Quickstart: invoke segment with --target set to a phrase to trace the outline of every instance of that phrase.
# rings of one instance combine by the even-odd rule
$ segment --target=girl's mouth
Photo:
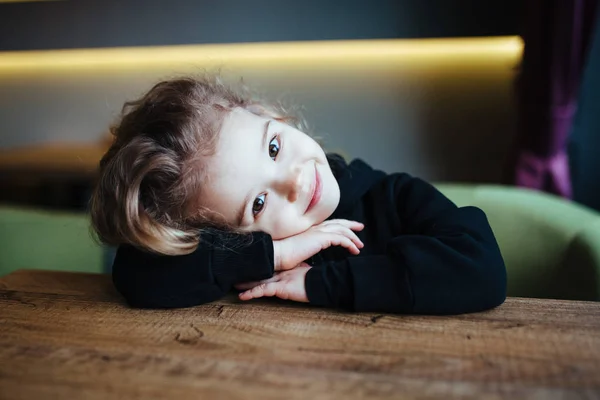
[[[311,199],[305,212],[306,213],[310,211],[319,201],[321,197],[322,191],[322,184],[320,175],[317,168],[315,163],[315,179],[312,192]]]

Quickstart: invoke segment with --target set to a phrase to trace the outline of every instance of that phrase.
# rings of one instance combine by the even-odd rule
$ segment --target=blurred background
[[[0,102],[0,147],[7,149],[62,142],[92,143],[102,139],[108,124],[116,118],[124,101],[139,96],[158,80],[176,75],[219,69],[232,80],[241,78],[267,96],[301,106],[314,134],[322,138],[327,149],[344,152],[350,157],[360,157],[389,172],[406,171],[431,179],[500,182],[511,142],[515,137],[514,78],[521,58],[522,43],[518,35],[522,8],[518,0],[486,4],[476,1],[362,1],[326,2],[315,0],[251,1],[135,0],[121,1],[67,0],[0,4]]]
[[[117,118],[124,101],[138,97],[161,78],[219,70],[228,80],[242,79],[270,99],[300,106],[313,134],[321,139],[327,150],[339,152],[349,158],[358,157],[387,172],[408,172],[433,182],[471,189],[487,185],[528,188],[593,213],[600,209],[600,162],[596,152],[600,145],[600,45],[597,1],[544,1],[410,0],[332,1],[310,0],[199,1],[189,0],[76,0],[36,1],[0,0],[0,275],[19,268],[107,271],[106,251],[92,240],[87,229],[86,207],[98,160],[106,149],[108,125]]]

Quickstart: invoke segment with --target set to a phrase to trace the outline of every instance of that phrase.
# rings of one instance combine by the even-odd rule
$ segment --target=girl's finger
[[[321,224],[321,226],[340,225],[344,226],[352,230],[356,231],[360,231],[364,228],[364,224],[360,223],[360,222],[342,219],[337,219],[333,220],[328,220]]]
[[[340,233],[341,233],[351,240],[358,248],[363,248],[364,246],[363,242],[362,242],[354,232],[348,228],[343,227],[341,231]]]
[[[260,281],[246,282],[233,285],[236,289],[241,290],[248,290],[262,284],[279,281],[280,278],[279,273],[274,273],[276,274],[272,277],[268,279]]]
[[[328,232],[334,233],[345,236],[353,242],[359,248],[363,248],[364,244],[352,230],[347,227],[337,224],[339,225],[331,225],[326,228]]]
[[[360,254],[360,250],[358,246],[348,238],[344,238],[346,239],[344,240],[348,242],[348,245],[344,246],[345,247],[349,250],[351,254],[356,255]]]
[[[357,227],[349,224],[338,223],[334,223],[326,225],[318,226],[318,229],[323,232],[339,232],[344,231],[344,232],[348,231],[352,233],[351,234],[355,235],[354,231],[359,231],[363,229],[364,227],[361,223],[360,228],[361,229],[352,229]]]
[[[266,297],[271,297],[276,295],[279,282],[271,282],[269,283],[261,284],[249,290],[239,294],[239,298],[245,301],[265,296]]]
[[[348,238],[345,236],[341,234],[336,234],[329,240],[331,241],[331,245],[337,246],[341,246],[347,248],[352,254],[356,255],[360,253],[360,251],[356,245]]]

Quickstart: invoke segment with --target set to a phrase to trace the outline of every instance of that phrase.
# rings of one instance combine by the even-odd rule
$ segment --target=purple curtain
[[[516,152],[512,170],[512,180],[514,184],[555,194],[568,198],[572,195],[567,148],[567,142],[577,104],[576,100],[588,46],[594,24],[595,8],[599,0],[526,0],[523,39],[525,44],[520,74],[517,82],[519,127]]]

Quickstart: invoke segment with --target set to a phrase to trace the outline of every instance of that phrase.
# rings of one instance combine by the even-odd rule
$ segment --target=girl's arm
[[[169,308],[194,306],[216,300],[224,296],[235,283],[269,278],[274,274],[273,249],[273,242],[268,234],[257,232],[252,234],[252,241],[250,245],[238,246],[233,245],[225,247],[214,234],[204,234],[198,248],[191,254],[180,256],[164,256],[149,253],[131,246],[119,246],[113,265],[113,281],[115,286],[131,306],[142,308]],[[242,243],[249,239],[243,238]]]
[[[480,311],[500,305],[506,298],[506,272],[504,262],[495,238],[483,211],[474,207],[459,208],[428,183],[403,173],[390,176],[372,190],[382,194],[382,199],[389,197],[395,204],[390,208],[396,212],[385,217],[394,219],[400,224],[402,232],[387,243],[385,254],[378,255],[349,257],[343,260],[324,263],[308,270],[305,280],[306,292],[311,304],[345,308],[357,311],[378,311],[400,313],[439,314],[455,314]],[[381,207],[389,208],[382,202]]]
[[[204,233],[197,249],[192,254],[181,256],[163,256],[149,253],[130,246],[119,246],[113,266],[113,283],[131,306],[143,308],[158,308],[187,307],[214,301],[224,296],[234,284],[271,278],[275,270],[285,270],[293,268],[306,259],[311,257],[323,249],[332,246],[341,246],[357,253],[361,243],[352,230],[360,230],[362,225],[353,221],[339,220],[332,220],[315,227],[304,233],[285,239],[273,242],[270,235],[259,232],[251,233],[249,238],[227,234],[227,236]]]

